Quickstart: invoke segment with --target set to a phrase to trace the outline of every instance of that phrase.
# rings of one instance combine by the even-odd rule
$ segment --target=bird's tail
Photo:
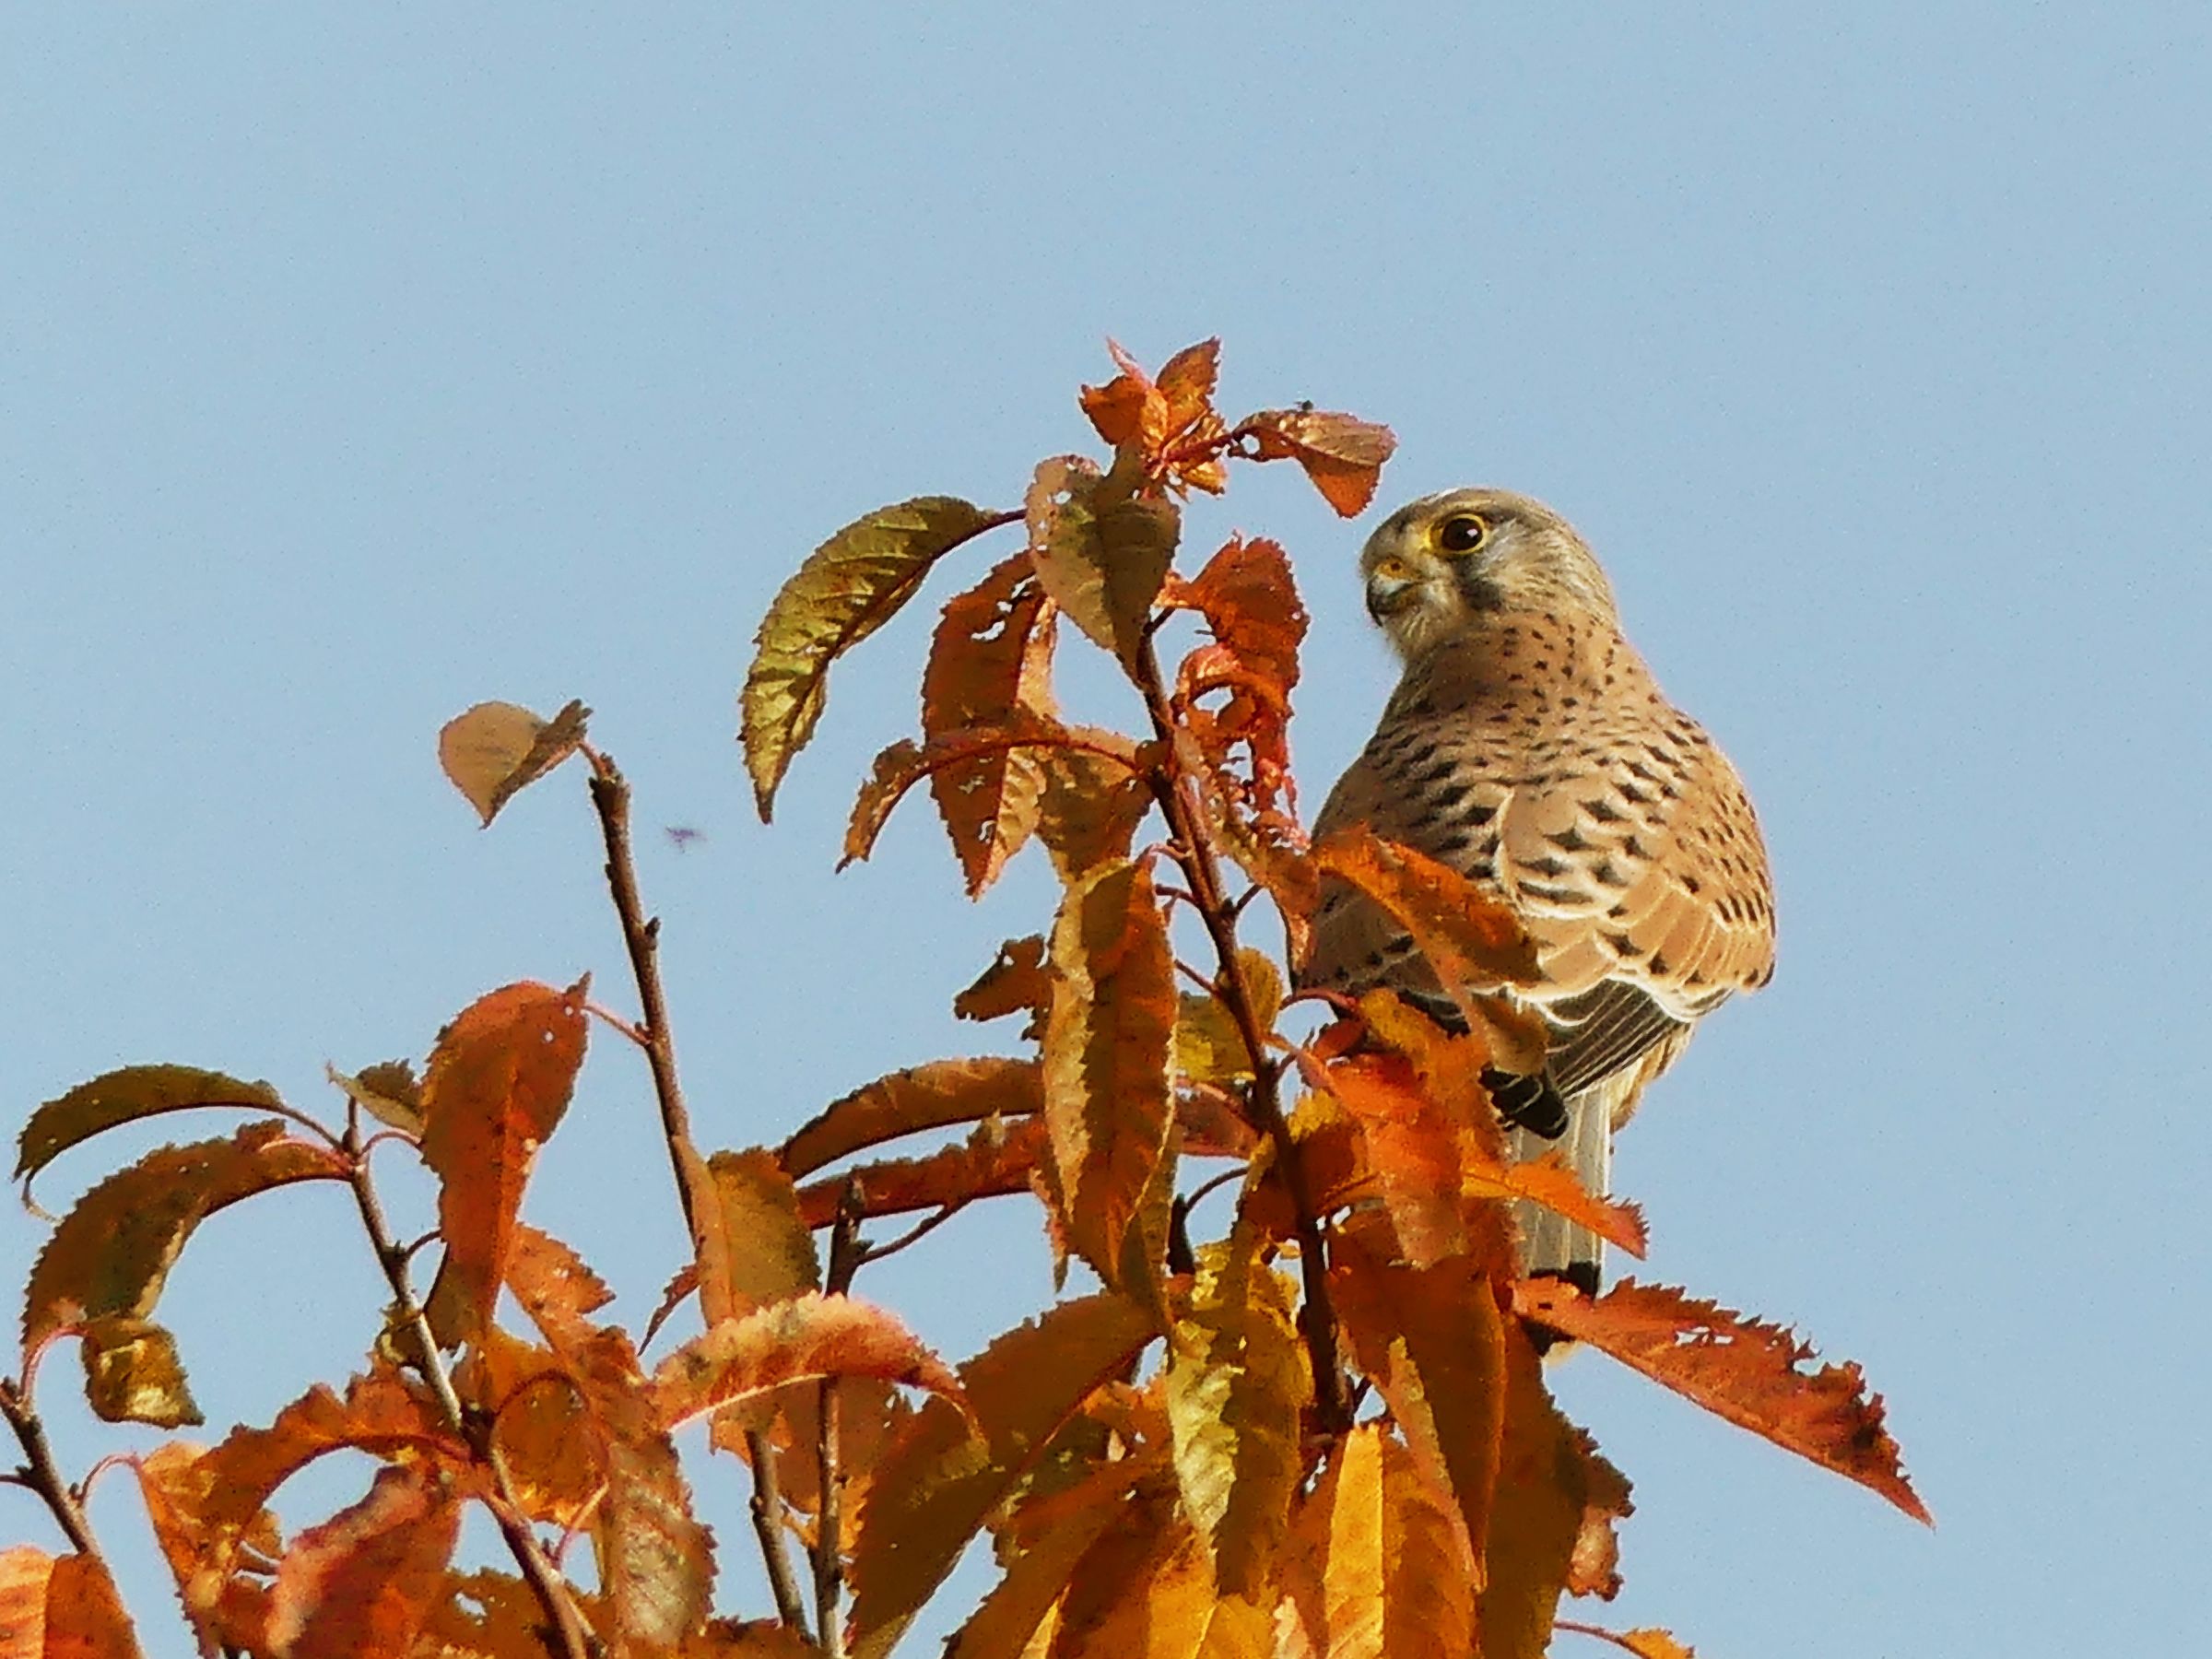
[[[1516,1160],[1535,1159],[1554,1149],[1561,1153],[1585,1190],[1601,1197],[1608,1192],[1614,1101],[1610,1091],[1600,1086],[1575,1095],[1567,1101],[1568,1124],[1564,1134],[1552,1140],[1523,1127],[1508,1131],[1509,1151]],[[1511,1206],[1523,1241],[1525,1270],[1530,1275],[1553,1275],[1566,1279],[1592,1296],[1596,1294],[1602,1278],[1604,1245],[1597,1236],[1549,1210],[1524,1201]]]

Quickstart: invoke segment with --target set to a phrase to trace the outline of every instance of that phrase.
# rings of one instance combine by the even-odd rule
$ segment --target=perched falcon
[[[1642,660],[1622,637],[1608,579],[1573,528],[1543,503],[1499,489],[1468,488],[1426,497],[1393,513],[1371,536],[1360,558],[1368,608],[1401,654],[1405,671],[1373,736],[1332,792],[1315,825],[1316,835],[1356,823],[1454,866],[1510,904],[1537,945],[1542,981],[1516,994],[1551,1030],[1544,1076],[1486,1077],[1521,1158],[1559,1144],[1588,1190],[1606,1191],[1612,1134],[1631,1115],[1642,1089],[1683,1052],[1695,1023],[1735,993],[1761,987],[1772,975],[1774,916],[1767,859],[1753,809],[1735,771],[1701,727],[1664,698]],[[1386,986],[1446,1026],[1465,1024],[1427,962],[1386,913],[1347,885],[1324,887],[1302,983],[1354,994]],[[1526,1268],[1597,1288],[1601,1241],[1544,1210],[1519,1206]]]

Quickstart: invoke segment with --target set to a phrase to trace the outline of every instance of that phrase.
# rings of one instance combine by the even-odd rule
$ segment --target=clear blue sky
[[[879,1072],[1000,1039],[949,1021],[947,1001],[1003,937],[1041,924],[1053,887],[1032,865],[974,909],[925,813],[895,823],[875,864],[831,877],[845,807],[874,748],[909,731],[926,612],[904,619],[846,667],[772,830],[753,822],[730,733],[752,625],[795,559],[859,510],[927,489],[1009,503],[1036,456],[1089,441],[1072,399],[1111,332],[1145,359],[1220,332],[1230,406],[1319,399],[1395,425],[1384,503],[1474,480],[1539,493],[1577,521],[1612,568],[1633,638],[1741,764],[1769,827],[1783,906],[1779,979],[1716,1019],[1624,1142],[1618,1179],[1653,1219],[1652,1274],[1796,1323],[1883,1388],[1936,1533],[1584,1356],[1557,1385],[1638,1485],[1617,1623],[1665,1622],[1712,1657],[2180,1653],[2203,1611],[2183,1564],[2208,1553],[2205,1194],[2212,1176],[2201,826],[2212,813],[2205,476],[2212,382],[2212,22],[2203,7],[1854,5],[1543,16],[1467,7],[12,6],[0,30],[0,705],[10,780],[0,840],[0,1093],[8,1117],[112,1065],[165,1059],[229,1068],[324,1102],[321,1066],[424,1053],[442,1019],[490,985],[595,971],[609,1000],[629,1001],[580,778],[535,789],[485,834],[434,769],[436,727],[479,698],[594,705],[594,734],[638,782],[641,821],[705,830],[687,853],[648,835],[686,1081],[712,1144],[757,1143]],[[378,1291],[342,1195],[295,1189],[208,1227],[164,1303],[215,1430],[356,1361]],[[603,1037],[529,1213],[604,1260],[636,1318],[681,1252],[641,1067]],[[1193,522],[1285,539],[1316,617],[1295,746],[1312,800],[1365,735],[1392,676],[1357,604],[1356,543],[1287,468],[1266,468]],[[875,1281],[956,1356],[1048,1293],[1033,1213],[1010,1202]],[[94,1504],[149,1619],[172,1606],[124,1479]],[[750,1571],[735,1467],[701,1465],[701,1499],[740,1588]],[[41,1394],[74,1468],[117,1440],[85,1418],[65,1355]],[[0,1278],[18,1284],[41,1230],[6,1206]],[[31,1501],[0,1490],[0,1539],[51,1537]],[[56,1204],[107,1167],[95,1149],[50,1172]]]

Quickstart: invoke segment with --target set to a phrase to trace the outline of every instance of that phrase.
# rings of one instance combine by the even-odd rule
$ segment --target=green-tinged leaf
[[[439,1230],[447,1250],[426,1309],[438,1343],[449,1348],[472,1341],[490,1320],[524,1189],[537,1152],[565,1113],[585,1051],[587,979],[565,991],[529,982],[505,987],[478,999],[442,1031],[429,1060],[422,1093],[424,1160],[440,1179]]]
[[[994,1057],[935,1062],[887,1076],[836,1101],[795,1132],[782,1148],[781,1160],[793,1176],[802,1178],[843,1157],[904,1135],[957,1124],[1031,1115],[1042,1108],[1041,1071],[1037,1062]]]
[[[411,1065],[404,1060],[374,1064],[355,1075],[347,1075],[326,1064],[326,1076],[349,1100],[377,1121],[411,1136],[419,1136],[423,1126],[421,1088]]]
[[[723,1323],[675,1349],[657,1368],[651,1391],[655,1420],[671,1429],[709,1412],[760,1395],[792,1382],[830,1377],[869,1377],[927,1391],[961,1406],[962,1388],[953,1373],[891,1313],[873,1304],[810,1292],[763,1307],[741,1319]]]
[[[1356,1364],[1379,1389],[1408,1446],[1439,1488],[1453,1499],[1476,1563],[1484,1559],[1500,1460],[1506,1395],[1504,1325],[1489,1276],[1479,1263],[1459,1258],[1420,1267],[1390,1259],[1376,1229],[1350,1227],[1338,1233],[1333,1251],[1329,1285]]]
[[[1108,757],[1095,750],[1069,747],[1046,751],[1043,759],[1043,783],[1035,830],[1065,884],[1074,884],[1108,863],[1128,860],[1136,832],[1157,803],[1148,779],[1120,759]]]
[[[1180,511],[1166,500],[1131,495],[1120,481],[1102,477],[1094,465],[1077,455],[1044,461],[1038,469],[1025,500],[1030,553],[1043,590],[1087,636],[1126,665],[1135,664],[1155,603],[1170,569],[1180,533]]]
[[[1173,1118],[1167,1073],[1178,1003],[1165,922],[1146,866],[1125,863],[1105,866],[1069,890],[1054,924],[1050,954],[1057,974],[1042,1051],[1046,1114],[1065,1226],[1072,1246],[1111,1287],[1124,1284],[1124,1243],[1165,1156]]]
[[[520,705],[496,701],[477,704],[448,722],[440,733],[440,762],[449,779],[477,810],[486,827],[514,794],[555,768],[582,746],[590,710],[572,700],[549,723]]]
[[[30,1116],[19,1135],[17,1176],[27,1191],[33,1177],[62,1153],[112,1126],[168,1112],[204,1107],[225,1107],[259,1112],[283,1104],[273,1087],[265,1082],[246,1082],[218,1072],[179,1065],[153,1065],[126,1067],[105,1073],[41,1105]]]
[[[584,1316],[608,1300],[605,1287],[567,1246],[531,1228],[517,1227],[506,1264],[506,1284],[546,1338],[584,1406],[579,1427],[599,1460],[606,1492],[590,1521],[602,1594],[606,1600],[614,1643],[674,1644],[697,1626],[706,1614],[712,1578],[712,1535],[694,1517],[691,1492],[628,1335],[619,1329],[594,1324]]]
[[[218,1210],[276,1186],[308,1179],[345,1180],[344,1160],[327,1146],[287,1138],[284,1122],[243,1125],[233,1137],[159,1148],[86,1192],[55,1229],[33,1267],[27,1290],[23,1330],[26,1351],[38,1350],[57,1330],[108,1316],[150,1319],[175,1261],[198,1224]]]
[[[165,1429],[199,1425],[205,1421],[187,1386],[172,1333],[157,1324],[125,1315],[112,1315],[88,1321],[81,1333],[80,1352],[85,1371],[87,1396],[97,1417],[111,1422],[136,1421]]]
[[[1214,1581],[1224,1594],[1259,1597],[1264,1594],[1293,1497],[1303,1477],[1299,1440],[1301,1413],[1312,1399],[1312,1382],[1293,1323],[1291,1292],[1275,1272],[1255,1258],[1259,1236],[1240,1230],[1202,1261],[1188,1316],[1177,1323],[1171,1335],[1165,1376],[1166,1398],[1183,1508],[1204,1537],[1214,1564]]]
[[[932,1400],[909,1424],[880,1463],[864,1509],[853,1562],[852,1651],[856,1659],[882,1659],[985,1522],[1100,1386],[1121,1376],[1155,1335],[1154,1318],[1135,1300],[1103,1294],[1057,1305],[1036,1322],[1018,1326],[959,1368],[959,1381],[981,1432],[948,1401]]]
[[[267,1627],[271,1648],[286,1659],[354,1659],[358,1655],[407,1654],[443,1590],[446,1566],[458,1535],[461,1508],[435,1479],[418,1470],[390,1467],[379,1471],[368,1497],[300,1534],[276,1568]]]
[[[0,1659],[138,1659],[141,1650],[106,1566],[99,1558],[74,1554],[56,1557],[29,1545],[0,1550]]]
[[[1254,1075],[1253,1060],[1242,1033],[1225,1004],[1216,995],[1185,993],[1181,998],[1173,1044],[1173,1066],[1178,1076],[1193,1082],[1224,1084],[1247,1080]],[[1271,1031],[1281,1006],[1284,989],[1280,974],[1272,959],[1250,947],[1241,947],[1237,953],[1241,977],[1253,1002],[1254,1018],[1263,1034]]]
[[[717,1151],[707,1159],[729,1244],[730,1289],[741,1312],[819,1287],[819,1266],[811,1231],[802,1217],[794,1181],[772,1152],[761,1147],[738,1151]]]
[[[771,817],[775,793],[793,758],[810,739],[825,703],[827,675],[832,661],[882,626],[911,598],[935,560],[966,540],[1006,520],[964,500],[938,496],[919,498],[875,511],[837,532],[811,554],[774,598],[756,634],[756,653],[741,696],[742,740],[762,820]]]

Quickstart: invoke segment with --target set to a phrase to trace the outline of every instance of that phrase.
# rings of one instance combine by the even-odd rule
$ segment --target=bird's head
[[[1393,512],[1371,535],[1360,556],[1367,609],[1409,662],[1434,641],[1454,635],[1490,613],[1572,610],[1617,619],[1610,585],[1594,557],[1565,519],[1537,500],[1500,489],[1472,487],[1424,497]]]

